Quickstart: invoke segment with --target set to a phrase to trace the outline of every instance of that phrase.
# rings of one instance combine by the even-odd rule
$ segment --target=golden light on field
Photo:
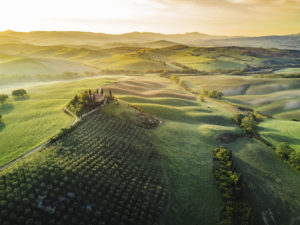
[[[83,0],[9,0],[11,1],[0,1],[0,30],[6,30],[8,29],[20,31],[43,30],[74,30],[113,33],[120,33],[136,31],[147,31],[167,33],[179,33],[196,31],[205,33],[223,35],[248,35],[252,36],[257,35],[275,34],[300,33],[300,0]]]

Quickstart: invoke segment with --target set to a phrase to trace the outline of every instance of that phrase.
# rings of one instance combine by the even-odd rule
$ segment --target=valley
[[[213,157],[223,160],[213,149],[228,149],[231,158],[225,165],[232,180],[238,177],[236,188],[242,187],[241,201],[249,202],[250,209],[243,224],[268,225],[299,225],[300,195],[299,162],[300,144],[300,88],[300,52],[296,50],[250,47],[199,47],[190,43],[193,35],[159,39],[157,34],[149,34],[140,39],[138,34],[117,35],[110,39],[104,35],[78,32],[65,34],[36,32],[26,34],[23,38],[16,32],[1,32],[0,37],[0,93],[9,96],[0,106],[0,167],[5,165],[43,143],[48,142],[44,147],[2,169],[0,173],[0,223],[5,225],[60,224],[88,224],[99,225],[118,224],[216,225],[230,219],[234,213],[229,206],[233,204],[228,196],[235,196],[221,176],[216,178],[216,169],[223,169]],[[247,132],[235,119],[238,114],[252,119],[254,132]],[[283,157],[279,154],[278,147],[284,141],[294,152]],[[22,97],[12,96],[12,90],[26,88],[26,95]],[[96,95],[101,101],[101,106],[96,104]]]

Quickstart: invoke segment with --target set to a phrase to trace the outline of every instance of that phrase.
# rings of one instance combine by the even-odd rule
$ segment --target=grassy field
[[[230,143],[224,143],[218,140],[219,135],[226,133],[241,133],[230,117],[239,112],[229,104],[225,104],[221,101],[206,99],[203,103],[195,100],[176,97],[171,96],[156,97],[158,89],[154,91],[155,96],[134,96],[130,94],[134,86],[127,88],[129,96],[124,89],[125,84],[119,83],[115,85],[123,88],[122,92],[118,97],[138,106],[162,120],[163,124],[153,130],[156,140],[156,145],[163,156],[163,163],[170,185],[170,205],[167,217],[167,224],[217,224],[221,207],[221,199],[214,182],[214,178],[211,172],[211,149],[219,145],[224,145],[233,150],[234,160],[240,173],[245,174],[244,182],[247,187],[250,203],[254,210],[254,224],[289,224],[291,219],[296,221],[297,212],[300,206],[298,197],[293,193],[298,193],[299,181],[299,174],[292,168],[281,160],[274,152],[263,145],[251,139],[245,138],[239,139]],[[185,91],[179,87],[175,87],[173,82],[162,78],[156,78],[162,90],[168,89],[183,94]],[[270,120],[275,122],[273,126],[278,126],[277,120]],[[294,132],[297,141],[297,128]],[[265,137],[265,133],[260,133]],[[260,127],[265,125],[261,123]],[[277,132],[286,132],[282,130]]]
[[[157,148],[163,156],[162,161],[169,181],[170,191],[170,202],[169,211],[167,215],[167,224],[175,225],[190,224],[217,224],[219,220],[219,215],[221,208],[221,202],[220,195],[215,184],[213,175],[211,169],[211,150],[215,144],[216,137],[223,132],[239,132],[230,117],[232,115],[227,113],[215,103],[208,101],[203,105],[194,99],[186,99],[189,94],[169,80],[157,77],[145,77],[143,83],[149,78],[149,85],[152,84],[152,97],[149,92],[147,96],[135,96],[126,94],[124,87],[127,82],[115,84],[123,88],[122,95],[118,95],[118,97],[140,107],[146,111],[154,115],[163,121],[163,124],[152,131],[156,138],[155,144]],[[165,94],[163,97],[159,97],[158,90]],[[153,91],[153,80],[157,82]],[[127,88],[129,94],[134,87]],[[176,91],[179,94],[175,97],[173,93]],[[168,90],[169,96],[164,92]],[[136,86],[138,89],[138,82]]]
[[[9,147],[14,146],[19,152],[8,149],[2,152],[3,159],[7,161],[35,146],[55,133],[62,127],[70,123],[73,119],[63,114],[62,109],[73,95],[83,89],[96,87],[106,84],[105,90],[111,89],[118,98],[138,107],[158,118],[162,123],[159,127],[150,131],[154,145],[162,157],[161,161],[168,181],[170,194],[169,209],[166,215],[167,224],[174,225],[186,224],[191,225],[201,224],[214,225],[218,223],[222,204],[221,197],[216,185],[211,166],[212,149],[217,146],[224,145],[233,150],[234,161],[237,165],[237,171],[243,174],[248,191],[250,203],[253,208],[255,225],[285,224],[292,218],[296,219],[296,213],[300,208],[298,195],[299,183],[299,175],[295,170],[278,158],[274,152],[263,145],[248,138],[239,139],[230,143],[224,143],[218,138],[225,133],[233,133],[240,134],[241,131],[232,120],[232,116],[239,112],[236,107],[224,102],[207,98],[201,101],[169,79],[160,77],[156,74],[142,76],[115,76],[52,84],[28,88],[30,98],[22,101],[13,100],[0,107],[0,113],[4,115],[4,124],[0,129],[0,143]],[[299,151],[298,122],[267,120],[260,124],[260,132],[263,137],[276,145],[275,141],[290,139],[292,147]],[[129,120],[140,113],[133,113],[133,108],[128,107],[124,101],[118,105],[111,105],[104,109],[107,113],[113,114],[123,120]],[[288,133],[280,139],[277,137]],[[200,80],[194,84],[200,84]],[[137,120],[138,124],[143,120]],[[35,129],[29,129],[32,125]],[[38,140],[33,138],[38,136]]]
[[[300,78],[291,78],[287,79],[283,78],[258,78],[254,76],[241,76],[219,75],[213,76],[180,76],[181,79],[188,87],[197,92],[201,92],[201,89],[211,90],[212,89],[222,91],[228,101],[249,106],[257,110],[280,119],[300,119],[299,109],[300,107]]]
[[[299,216],[300,202],[299,195],[300,185],[299,172],[292,168],[275,154],[272,150],[257,142],[252,139],[246,138],[242,138],[228,145],[228,148],[233,151],[233,159],[237,168],[237,171],[242,173],[243,177],[243,182],[245,183],[250,203],[253,209],[254,220],[254,224],[280,224],[284,225],[295,224],[299,224]]]
[[[254,109],[273,116],[277,119],[265,120],[259,124],[259,132],[261,136],[275,145],[283,141],[288,141],[296,151],[300,151],[300,123],[291,119],[300,119],[300,78],[279,78],[276,74],[290,74],[299,72],[297,66],[300,61],[299,52],[273,49],[228,47],[208,48],[186,46],[172,41],[152,40],[149,33],[149,40],[134,39],[133,34],[123,35],[124,43],[119,43],[113,36],[107,37],[103,34],[84,33],[64,33],[60,35],[50,32],[46,35],[42,32],[24,34],[23,38],[13,32],[6,32],[4,37],[0,36],[0,75],[0,93],[10,93],[12,89],[24,87],[29,94],[29,98],[17,99],[10,98],[8,102],[0,106],[0,113],[3,117],[0,127],[0,165],[7,163],[42,143],[72,122],[73,118],[64,113],[63,109],[72,97],[81,90],[105,85],[105,90],[111,89],[114,95],[120,99],[119,104],[112,104],[104,108],[102,112],[117,116],[108,126],[111,117],[100,118],[93,117],[80,134],[78,129],[71,138],[81,140],[75,143],[60,143],[68,149],[81,151],[81,147],[87,150],[86,146],[96,147],[102,153],[95,158],[112,153],[111,149],[105,153],[99,144],[104,135],[109,146],[114,146],[120,156],[126,156],[117,149],[123,147],[126,151],[139,150],[145,151],[150,146],[158,151],[164,171],[157,172],[165,176],[169,185],[169,201],[166,219],[168,225],[214,225],[218,224],[222,207],[222,200],[212,172],[212,148],[222,145],[232,149],[237,172],[242,173],[253,211],[255,225],[298,225],[297,214],[300,210],[300,192],[299,173],[279,158],[273,151],[262,144],[247,137],[240,138],[224,142],[224,134],[241,136],[241,131],[231,118],[240,111],[229,103],[235,103],[249,106]],[[162,70],[171,70],[170,74],[176,74],[190,90],[199,92],[203,89],[222,91],[225,95],[221,101],[207,98],[201,99],[182,88],[172,80],[158,76]],[[96,75],[107,70],[117,74],[121,71],[132,75],[113,75],[77,80],[47,82],[67,71],[77,73],[66,79],[82,76]],[[129,122],[142,128],[145,122],[154,120],[154,116],[162,122],[157,128],[151,129],[144,138],[144,130],[135,131],[123,129],[118,125]],[[109,164],[102,168],[110,175],[119,170],[115,164]],[[85,195],[95,204],[101,204],[100,197],[95,200],[91,195]],[[123,190],[130,188],[122,177],[116,180],[121,181]],[[115,210],[113,206],[104,203],[108,210],[104,212],[111,217],[110,208]],[[100,179],[104,170],[92,167],[98,172],[96,176]],[[22,83],[27,78],[29,82],[38,81],[42,83]],[[97,224],[85,217],[85,223]],[[112,184],[115,180],[110,176],[106,176]],[[105,130],[98,122],[107,124]],[[144,150],[141,141],[148,144]],[[148,114],[134,110],[140,108]],[[83,213],[75,217],[80,221]],[[108,225],[110,221],[101,214]],[[138,192],[144,188],[137,185]],[[119,196],[110,193],[114,199]],[[71,165],[72,159],[66,158]],[[55,167],[61,168],[56,161]],[[143,218],[144,222],[152,218]],[[91,171],[83,170],[91,175]],[[86,188],[84,192],[91,191]]]
[[[0,126],[0,166],[23,154],[42,143],[57,132],[61,128],[70,124],[74,119],[63,112],[63,109],[73,96],[80,91],[89,88],[94,88],[125,78],[123,77],[113,76],[110,78],[99,78],[65,82],[58,82],[53,84],[29,87],[26,88],[29,97],[24,99],[16,99],[12,98],[6,103],[0,106],[0,114],[3,115],[3,122]]]
[[[259,132],[262,136],[264,138],[270,142],[275,146],[276,146],[281,142],[288,142],[291,146],[293,148],[297,151],[300,151],[300,122],[293,121],[277,120],[265,120],[265,121],[259,124]]]

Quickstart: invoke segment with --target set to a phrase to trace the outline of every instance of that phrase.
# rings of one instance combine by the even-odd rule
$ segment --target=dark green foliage
[[[78,116],[82,116],[83,114],[88,112],[100,106],[105,102],[108,101],[108,102],[113,100],[113,97],[111,92],[110,90],[109,96],[107,96],[103,95],[104,98],[102,102],[97,102],[96,99],[95,95],[98,95],[99,90],[89,90],[91,89],[84,91],[77,95],[75,95],[73,99],[68,103],[67,108]],[[103,93],[102,90],[101,93]]]
[[[216,90],[209,90],[209,91],[205,89],[202,89],[201,92],[201,96],[203,96],[211,98],[221,99],[223,95],[223,93]]]
[[[263,118],[260,113],[254,111],[246,115],[242,114],[236,114],[233,118],[237,125],[243,129],[245,133],[247,133],[251,135],[256,135],[257,125],[260,121],[262,117]]]
[[[254,134],[256,131],[257,127],[257,123],[253,117],[251,116],[245,116],[241,121],[240,125],[246,133]]]
[[[41,224],[46,225],[56,224],[67,225],[75,225],[124,224],[128,225],[135,224],[158,224],[165,209],[168,198],[168,191],[162,175],[162,169],[159,156],[151,141],[151,137],[147,130],[136,126],[105,113],[97,112],[87,118],[74,129],[64,130],[62,135],[41,152],[34,153],[28,160],[23,160],[0,172],[0,224],[27,225]]]
[[[300,152],[298,152],[292,151],[290,155],[289,156],[289,160],[290,164],[294,166],[297,170],[300,170]]]
[[[13,90],[12,92],[12,96],[17,97],[23,97],[27,95],[27,93],[25,89],[16,89],[18,90]]]
[[[213,154],[213,172],[215,176],[219,189],[221,192],[224,205],[222,212],[222,219],[219,225],[251,225],[251,209],[245,196],[244,190],[242,182],[242,176],[237,174],[234,167],[232,159],[232,152],[223,147],[219,147],[214,149]]]
[[[4,94],[0,94],[0,103],[2,104],[6,102],[9,97],[7,96],[9,95]]]
[[[282,158],[286,160],[289,160],[290,158],[290,154],[293,152],[295,152],[295,150],[291,148],[289,144],[286,142],[282,142],[278,144],[276,148],[276,153]]]
[[[243,118],[246,116],[242,114],[236,114],[233,118],[236,123],[236,124],[240,126]]]

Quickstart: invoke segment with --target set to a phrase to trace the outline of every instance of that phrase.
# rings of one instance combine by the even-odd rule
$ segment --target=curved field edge
[[[105,77],[81,80],[76,81],[58,82],[51,84],[47,84],[39,86],[34,86],[26,88],[26,89],[30,98],[21,100],[12,98],[5,104],[0,105],[0,114],[3,115],[2,123],[0,126],[0,166],[9,162],[38,146],[43,143],[58,132],[62,128],[68,126],[74,119],[63,112],[65,106],[76,93],[89,88],[95,88],[126,78],[122,77],[114,76],[110,78]]]

